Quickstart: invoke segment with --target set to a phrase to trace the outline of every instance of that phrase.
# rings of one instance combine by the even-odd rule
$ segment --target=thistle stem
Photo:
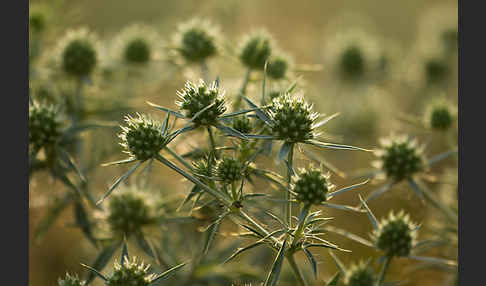
[[[285,212],[285,218],[287,223],[290,228],[291,226],[291,218],[292,214],[291,211],[292,207],[291,202],[291,193],[289,192],[290,188],[291,178],[292,174],[289,168],[287,168],[287,190],[285,193],[285,201],[286,199],[285,209],[284,214]],[[290,149],[287,160],[288,160],[288,165],[293,168],[293,154],[294,144],[291,144]]]
[[[291,255],[286,256],[289,263],[296,277],[299,282],[299,284],[303,286],[307,286],[308,285],[304,278],[304,277],[300,269],[295,261],[293,254]]]
[[[238,95],[233,105],[233,110],[235,111],[239,109],[241,105],[241,101],[243,96],[246,94],[246,90],[250,77],[251,73],[251,69],[249,67],[248,69],[244,79]]]
[[[214,155],[217,160],[219,157],[217,153],[216,152],[216,145],[212,130],[211,126],[208,126],[207,129],[209,135],[209,139],[211,151]]]
[[[306,205],[302,208],[300,216],[301,218],[302,216],[302,220],[300,220],[298,225],[294,233],[294,238],[292,244],[293,247],[298,241],[302,235],[304,230],[305,222],[307,218],[310,209],[310,205]]]
[[[181,163],[187,168],[190,170],[192,170],[192,167],[187,161],[174,151],[168,147],[166,146],[165,148],[168,152],[169,153],[176,159]]]
[[[386,255],[383,267],[380,273],[380,274],[379,278],[377,282],[377,286],[381,286],[383,284],[384,280],[385,277],[392,259],[392,257]]]
[[[205,82],[209,82],[209,69],[207,64],[203,59],[203,62],[202,60],[200,64],[201,66],[201,70],[202,78],[203,78]]]

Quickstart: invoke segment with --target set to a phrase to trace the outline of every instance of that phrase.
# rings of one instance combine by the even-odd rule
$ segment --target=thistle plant
[[[371,266],[371,258],[366,261],[361,260],[357,263],[352,263],[350,267],[347,269],[337,256],[331,251],[329,253],[333,259],[337,266],[339,271],[334,277],[337,283],[340,279],[338,278],[342,277],[343,285],[348,286],[377,286],[377,276],[374,270]]]
[[[68,273],[67,272],[65,278],[59,278],[58,283],[59,286],[83,286],[85,285],[85,281],[79,279],[78,275],[71,275]]]

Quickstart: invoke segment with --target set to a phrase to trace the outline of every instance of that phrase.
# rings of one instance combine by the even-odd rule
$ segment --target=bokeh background
[[[133,23],[144,23],[152,26],[160,33],[162,41],[169,42],[178,24],[194,17],[207,18],[219,26],[228,46],[235,47],[243,35],[255,29],[264,28],[273,36],[282,50],[291,55],[296,65],[295,74],[303,77],[298,87],[305,91],[306,98],[315,104],[315,109],[326,114],[341,112],[340,116],[326,126],[330,139],[348,144],[371,148],[378,146],[378,138],[394,132],[411,134],[427,145],[426,151],[430,156],[446,151],[457,142],[457,134],[434,134],[400,120],[399,115],[422,116],[429,101],[442,95],[457,104],[457,51],[447,57],[447,77],[436,84],[428,84],[424,64],[427,59],[440,57],[443,31],[457,29],[457,1],[410,0],[404,1],[370,0],[319,1],[257,0],[160,1],[154,0],[134,1],[122,0],[48,1],[30,1],[31,10],[41,8],[48,12],[43,41],[44,50],[49,50],[68,29],[84,26],[97,33],[102,42],[108,42],[123,28]],[[29,266],[30,286],[57,285],[57,279],[67,271],[85,274],[79,263],[90,263],[98,253],[84,238],[79,229],[72,227],[72,212],[67,208],[41,241],[29,240]],[[102,86],[95,84],[87,89],[87,98],[102,105],[114,106],[121,101],[134,111],[145,111],[161,116],[146,106],[146,100],[174,108],[175,91],[181,88],[187,78],[196,78],[199,71],[189,68],[181,70],[162,65],[134,77],[126,76],[131,85],[121,86],[104,81]],[[386,70],[380,77],[358,83],[344,81],[335,75],[332,61],[336,36],[350,29],[361,29],[375,45],[374,51],[387,55]],[[424,206],[407,187],[399,187],[370,204],[378,218],[392,209],[404,209],[410,213],[414,221],[433,224],[438,215]],[[65,187],[46,176],[38,174],[30,182],[30,234],[46,212],[49,199]],[[388,276],[390,280],[407,280],[409,285],[448,285],[452,275],[432,268],[411,273],[414,263],[404,260],[398,260],[393,263]],[[220,76],[222,84],[229,94],[235,94],[246,70],[228,55],[216,59],[209,64],[211,74]],[[90,135],[97,141],[85,146],[86,152],[101,163],[120,158],[116,134],[119,130],[95,131]],[[321,151],[325,158],[345,172],[354,172],[371,168],[372,155],[349,152]],[[152,184],[155,189],[181,191],[180,198],[189,190],[190,184],[181,181],[173,172],[164,167],[154,166]],[[327,211],[326,215],[334,217],[341,227],[366,237],[371,229],[366,217],[337,211]],[[353,254],[337,253],[343,262],[377,255],[372,250],[331,233],[329,239],[338,243],[341,247],[353,250]],[[93,175],[93,188],[97,198],[125,167],[100,168]],[[318,250],[319,266],[319,277],[314,285],[323,285],[338,269],[325,250]],[[431,170],[431,174],[449,182],[457,180],[457,163],[451,158]],[[121,122],[125,111],[114,111],[101,115],[103,119]],[[439,248],[428,254],[452,258],[458,253],[450,254]],[[357,196],[349,195],[339,199],[342,203],[357,204]],[[257,95],[260,84],[249,87],[249,94]],[[351,182],[337,177],[334,182],[339,186]],[[362,190],[364,194],[379,185],[369,185]],[[430,185],[434,190],[444,186],[439,183]],[[307,263],[302,259],[305,271],[310,273]],[[177,281],[167,280],[168,285],[178,285]],[[39,81],[38,77],[31,80],[34,85]],[[105,273],[112,268],[109,263]]]

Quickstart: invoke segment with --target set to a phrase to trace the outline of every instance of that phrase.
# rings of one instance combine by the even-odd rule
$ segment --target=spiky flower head
[[[168,140],[167,131],[163,129],[162,125],[157,121],[146,115],[142,115],[137,113],[138,117],[134,118],[129,115],[125,117],[126,126],[122,126],[122,132],[119,136],[123,142],[119,143],[125,148],[125,152],[132,157],[142,161],[153,157],[159,153],[162,148],[166,145]]]
[[[374,286],[376,283],[376,276],[372,268],[369,267],[369,264],[361,261],[357,264],[353,264],[347,271],[345,275],[345,280],[344,284],[347,286]]]
[[[138,264],[136,256],[129,260],[125,255],[123,265],[121,265],[117,262],[115,262],[114,271],[106,283],[109,286],[148,286],[155,278],[155,274],[148,274],[148,271],[151,265],[146,265],[142,262]]]
[[[86,28],[80,28],[80,29],[68,31],[64,37],[60,40],[57,48],[57,52],[60,57],[59,59],[61,68],[66,74],[77,77],[85,77],[91,75],[95,68],[98,62],[98,52],[99,50],[97,37]]]
[[[229,184],[234,182],[240,179],[242,175],[242,166],[240,162],[234,158],[226,156],[217,162],[216,171],[216,175],[218,179],[224,183]]]
[[[272,129],[273,134],[283,140],[290,142],[301,142],[315,137],[312,126],[318,116],[318,114],[312,111],[312,106],[305,101],[302,95],[298,95],[287,93],[273,99],[271,108],[270,109],[270,114],[274,122]]]
[[[152,213],[152,205],[148,202],[148,198],[143,194],[141,190],[126,187],[126,188],[115,194],[110,199],[108,209],[107,222],[112,232],[119,236],[134,234],[140,231],[143,227],[148,225],[153,222]]]
[[[179,53],[187,62],[194,63],[199,63],[218,54],[218,47],[219,29],[206,20],[194,19],[184,23],[179,26],[174,38],[175,45]]]
[[[211,156],[207,154],[204,154],[202,158],[192,163],[195,175],[204,178],[209,178],[213,177],[215,165],[216,165],[216,160],[215,162],[214,156]]]
[[[401,136],[395,136],[391,136],[386,138],[382,138],[380,141],[382,148],[375,151],[375,155],[380,159],[374,162],[375,167],[381,168],[385,173],[388,178],[393,178],[396,182],[410,177],[414,174],[423,170],[425,166],[425,159],[423,153],[423,147],[418,145],[417,141],[405,135]]]
[[[158,35],[157,31],[150,26],[136,23],[126,27],[119,33],[116,36],[113,41],[114,45],[114,54],[121,60],[128,64],[135,65],[142,65],[147,63],[158,56],[158,47],[160,44],[160,38]]]
[[[197,125],[216,125],[218,119],[226,110],[224,95],[224,91],[220,90],[216,82],[214,82],[208,85],[201,79],[197,85],[189,81],[187,81],[183,90],[177,92],[181,100],[181,101],[176,102],[187,117],[192,118],[199,112],[206,108],[193,122]]]
[[[424,69],[426,81],[428,85],[432,85],[439,84],[443,83],[447,78],[449,74],[449,67],[446,61],[442,59],[438,58],[430,58],[424,61]]]
[[[457,112],[455,106],[446,100],[442,98],[430,103],[425,113],[425,122],[427,126],[435,130],[443,131],[449,129],[452,125],[455,119],[456,113]]]
[[[409,215],[401,211],[397,214],[394,214],[392,210],[387,218],[382,219],[378,226],[378,230],[375,230],[372,235],[377,248],[385,252],[388,257],[399,256],[407,256],[410,254],[415,242],[417,234],[416,231],[416,225],[410,221]]]
[[[251,132],[253,128],[252,124],[250,120],[247,116],[237,116],[239,117],[235,117],[232,122],[232,127],[236,130],[244,134],[247,134]]]
[[[290,60],[287,56],[281,55],[277,55],[279,56],[271,57],[269,63],[268,61],[267,69],[266,71],[268,76],[273,79],[281,79],[285,78],[286,75],[290,65]]]
[[[80,280],[78,276],[79,275],[71,275],[68,273],[67,272],[65,278],[59,278],[58,281],[58,285],[61,286],[83,286],[85,285],[85,281]]]
[[[328,192],[332,190],[335,186],[329,182],[330,174],[323,174],[322,170],[312,167],[305,169],[301,169],[298,175],[293,177],[293,183],[291,189],[296,195],[296,200],[306,205],[318,205],[321,203],[326,201]]]
[[[272,52],[272,40],[270,36],[267,32],[263,31],[258,31],[246,36],[242,42],[241,49],[239,57],[241,61],[244,65],[250,69],[257,70],[263,70],[265,63],[270,56]]]
[[[60,137],[61,133],[61,119],[59,115],[58,108],[53,105],[42,104],[35,102],[29,106],[29,144],[35,148],[39,149],[46,146],[55,144]]]

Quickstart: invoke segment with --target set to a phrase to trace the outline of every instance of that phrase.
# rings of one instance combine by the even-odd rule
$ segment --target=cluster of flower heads
[[[307,103],[302,96],[286,93],[273,99],[270,111],[271,118],[275,121],[272,127],[272,133],[282,140],[290,142],[302,142],[309,139],[313,139],[316,135],[313,131],[313,125],[318,117],[318,113],[312,111],[312,105]]]
[[[213,125],[217,124],[218,119],[226,110],[224,97],[224,92],[222,92],[216,82],[211,83],[209,86],[202,80],[200,80],[198,85],[191,82],[187,81],[184,89],[178,92],[181,101],[176,102],[176,103],[189,119],[199,113],[198,117],[193,122],[197,125]]]
[[[178,30],[174,37],[174,44],[179,54],[189,63],[199,63],[218,54],[218,43],[219,33],[218,29],[209,22],[198,19],[194,19],[190,21],[182,24],[178,28]]]
[[[347,286],[376,286],[376,274],[370,266],[369,268],[369,263],[362,262],[361,260],[358,264],[354,264],[346,271],[345,276],[344,284]]]
[[[232,127],[236,130],[244,134],[248,134],[253,130],[253,126],[251,121],[250,120],[247,116],[238,116],[240,117],[235,117],[232,122]]]
[[[318,205],[323,202],[327,201],[327,194],[334,189],[335,186],[329,182],[330,174],[324,175],[321,169],[311,167],[307,169],[301,169],[298,175],[293,176],[293,184],[291,189],[296,195],[296,200],[308,206],[313,205]]]
[[[85,285],[85,281],[79,279],[78,275],[71,275],[68,273],[65,274],[67,275],[63,278],[59,278],[58,281],[58,285],[61,286],[83,286]]]
[[[242,164],[237,160],[232,157],[225,156],[217,162],[216,169],[216,175],[219,180],[226,184],[230,184],[238,180],[242,177]]]
[[[391,136],[380,140],[382,148],[375,151],[375,155],[380,159],[373,164],[384,171],[387,177],[399,181],[410,177],[414,174],[424,169],[425,165],[425,161],[423,153],[423,147],[418,145],[417,141],[406,136]]]
[[[388,217],[383,219],[379,224],[378,229],[374,231],[373,236],[376,247],[385,252],[388,257],[397,257],[410,255],[411,251],[415,244],[417,227],[414,223],[410,221],[409,215],[401,211],[397,214],[392,213],[391,211]]]
[[[125,190],[112,196],[109,201],[108,210],[107,222],[112,232],[122,237],[126,235],[134,234],[140,231],[143,227],[152,223],[153,221],[152,207],[145,196],[138,190]]]
[[[154,274],[148,274],[148,271],[151,265],[146,265],[142,262],[138,263],[136,256],[130,259],[125,256],[123,266],[115,262],[114,270],[106,283],[109,286],[125,286],[129,285],[138,286],[148,286],[155,279],[156,275]]]
[[[37,102],[33,102],[29,107],[29,144],[35,148],[39,149],[46,146],[55,144],[59,138],[61,134],[61,129],[62,123],[61,119],[59,115],[58,108],[52,105],[41,104]]]
[[[122,127],[122,132],[119,136],[123,142],[119,143],[125,148],[125,152],[132,157],[143,161],[152,158],[158,154],[163,147],[167,144],[168,140],[167,132],[160,123],[145,115],[138,114],[138,117],[134,118],[130,116],[126,116],[125,119],[127,126]]]

